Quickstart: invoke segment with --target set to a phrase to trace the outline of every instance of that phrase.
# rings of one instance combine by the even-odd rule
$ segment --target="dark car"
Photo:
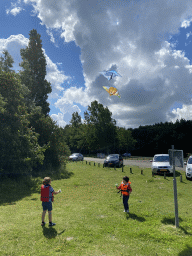
[[[131,157],[131,153],[124,153],[123,156],[126,157]]]
[[[123,166],[123,159],[121,155],[117,154],[112,154],[108,155],[104,162],[104,166],[107,167],[119,167]]]

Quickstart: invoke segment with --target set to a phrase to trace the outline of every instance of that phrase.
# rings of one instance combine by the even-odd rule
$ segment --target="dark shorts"
[[[47,211],[52,211],[52,202],[42,202],[43,210],[44,211],[49,210]]]

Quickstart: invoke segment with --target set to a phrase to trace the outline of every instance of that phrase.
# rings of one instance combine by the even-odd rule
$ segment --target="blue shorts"
[[[52,211],[52,202],[42,202],[43,210],[44,211],[49,210],[47,211]]]

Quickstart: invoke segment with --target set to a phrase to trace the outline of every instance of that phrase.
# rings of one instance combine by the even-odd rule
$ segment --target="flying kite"
[[[120,98],[121,98],[119,94],[117,89],[114,87],[107,87],[103,86],[104,89],[108,92],[110,96],[114,95],[119,97]]]
[[[122,76],[115,71],[113,70],[110,70],[106,71],[99,72],[104,75],[102,76],[104,76],[109,80],[110,80],[114,77],[119,76],[121,77]]]

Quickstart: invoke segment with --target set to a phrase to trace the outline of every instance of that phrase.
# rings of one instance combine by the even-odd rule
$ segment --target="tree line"
[[[81,123],[81,118],[77,112],[73,113],[71,123],[64,128],[64,135],[69,146],[72,152],[80,152],[84,154],[90,154],[103,153],[107,154],[112,153],[117,153],[121,154],[128,152],[135,156],[151,156],[162,153],[167,154],[172,145],[174,145],[175,149],[183,150],[184,157],[188,156],[192,152],[190,143],[191,139],[192,121],[182,119],[175,122],[176,123],[171,122],[159,123],[151,125],[141,126],[137,128],[125,128],[116,126],[116,121],[111,118],[112,113],[101,104],[94,100],[88,108],[89,112],[84,112],[84,124]]]
[[[167,153],[173,144],[177,149],[183,149],[185,154],[190,153],[190,133],[192,126],[192,121],[187,121],[183,119],[175,123],[169,122],[143,126],[134,129],[130,128],[127,129],[116,125],[116,120],[112,118],[112,114],[109,109],[96,101],[93,101],[84,114],[84,123],[77,111],[73,113],[70,123],[63,128],[58,126],[49,115],[50,109],[47,99],[52,90],[51,85],[45,78],[46,74],[46,60],[42,48],[42,42],[39,34],[34,29],[29,32],[29,41],[28,46],[20,51],[22,62],[20,63],[21,69],[17,74],[12,68],[14,62],[8,51],[3,51],[3,55],[0,58],[0,157],[0,173],[38,173],[44,170],[54,170],[56,173],[66,162],[70,153],[79,152],[86,155],[101,153],[121,153],[130,152],[134,155],[152,156],[157,153]]]
[[[72,118],[69,125],[66,125],[63,130],[63,135],[67,144],[72,152],[79,152],[90,155],[90,154],[103,153],[107,154],[112,153],[119,153],[121,154],[133,150],[135,146],[136,140],[134,139],[130,130],[120,127],[116,126],[116,121],[112,118],[112,114],[108,108],[99,103],[95,100],[96,101],[91,102],[91,106],[88,106],[88,110],[84,114],[84,123],[82,123],[80,115],[76,112],[72,114]]]
[[[168,153],[168,150],[171,149],[171,146],[174,145],[174,149],[183,150],[184,156],[185,157],[192,153],[191,146],[191,141],[192,121],[190,120],[181,119],[176,121],[175,123],[171,122],[167,122],[163,123],[162,122],[152,125],[141,126],[137,128],[133,129],[129,129],[132,133],[133,138],[137,140],[135,147],[132,151],[133,155],[153,156],[154,154],[163,153]]]

